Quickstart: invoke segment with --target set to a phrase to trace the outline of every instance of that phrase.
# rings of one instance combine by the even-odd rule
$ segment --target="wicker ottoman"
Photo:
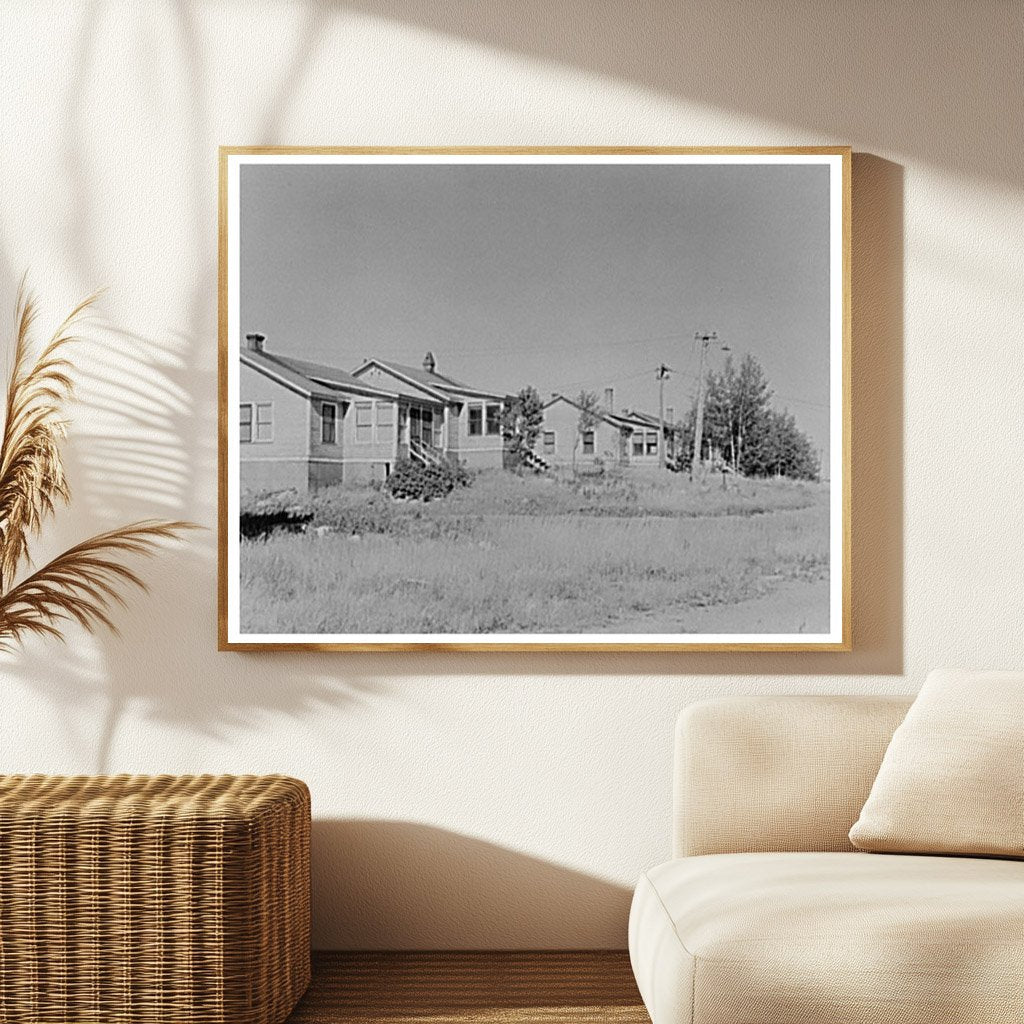
[[[81,777],[0,776],[0,1021],[4,1024],[188,1024],[280,1024],[310,983],[310,801],[305,784],[283,776]]]

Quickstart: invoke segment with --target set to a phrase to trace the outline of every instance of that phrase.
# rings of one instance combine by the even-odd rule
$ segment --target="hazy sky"
[[[378,356],[418,366],[430,348],[441,372],[482,388],[513,392],[530,383],[544,396],[615,387],[615,405],[657,412],[656,366],[663,361],[675,370],[666,387],[666,401],[680,416],[694,399],[698,359],[693,332],[715,330],[736,359],[749,351],[762,363],[777,395],[776,405],[789,407],[817,447],[828,446],[828,168],[823,166],[567,165],[245,165],[241,167],[241,327],[266,334],[268,350],[352,369],[365,357]],[[712,352],[711,364],[720,367],[726,355]]]

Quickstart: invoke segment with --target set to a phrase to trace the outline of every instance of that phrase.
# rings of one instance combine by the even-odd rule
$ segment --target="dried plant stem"
[[[32,329],[39,311],[35,299],[27,293],[23,280],[18,297],[12,367],[6,393],[4,426],[0,446],[0,650],[9,649],[31,634],[63,639],[61,625],[71,619],[92,632],[99,624],[117,632],[109,613],[114,604],[125,604],[117,588],[126,583],[146,589],[140,577],[122,561],[125,556],[152,555],[160,543],[196,526],[182,521],[146,521],[111,530],[77,544],[12,586],[20,566],[30,562],[29,543],[58,506],[71,500],[60,451],[65,434],[64,408],[73,396],[73,365],[63,353],[65,346],[76,340],[75,329],[98,296],[92,295],[76,306],[33,360]]]

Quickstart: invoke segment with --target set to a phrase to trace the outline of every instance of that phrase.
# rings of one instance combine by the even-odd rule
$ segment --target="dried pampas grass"
[[[39,306],[22,281],[18,297],[13,358],[7,390],[0,456],[0,649],[11,649],[31,634],[63,639],[62,626],[72,619],[91,631],[101,624],[117,633],[109,614],[115,604],[125,605],[119,588],[126,583],[146,590],[142,579],[122,561],[123,556],[152,555],[160,543],[196,526],[182,521],[143,521],[103,533],[77,544],[15,583],[20,568],[30,564],[29,543],[59,506],[71,501],[61,455],[61,445],[66,435],[65,407],[73,396],[73,365],[64,351],[76,338],[74,330],[98,297],[94,294],[76,306],[35,357],[32,336]]]

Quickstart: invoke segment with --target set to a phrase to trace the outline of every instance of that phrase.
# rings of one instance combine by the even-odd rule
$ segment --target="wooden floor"
[[[387,1024],[471,1024],[478,1021],[499,1024],[583,1024],[650,1024],[634,983],[626,952],[611,951],[573,952],[363,953],[315,953],[312,985],[287,1024],[341,1024],[348,1021]]]

